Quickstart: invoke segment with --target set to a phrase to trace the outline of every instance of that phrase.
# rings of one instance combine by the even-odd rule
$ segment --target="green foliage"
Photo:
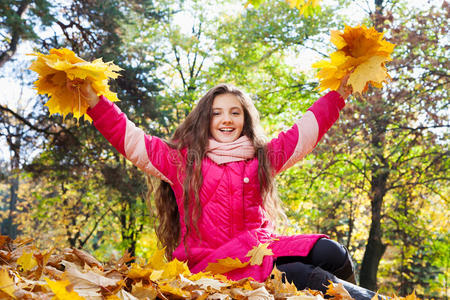
[[[37,39],[39,35],[35,32],[40,28],[51,25],[54,20],[54,16],[50,13],[52,7],[50,2],[42,0],[34,1],[2,1],[0,5],[0,22],[2,25],[1,29],[4,31],[2,35],[2,51],[6,48],[5,44],[9,44],[16,34],[20,39]]]

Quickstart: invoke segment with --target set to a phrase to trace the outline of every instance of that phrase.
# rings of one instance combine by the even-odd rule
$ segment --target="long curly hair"
[[[202,161],[205,157],[210,136],[210,121],[212,117],[212,107],[215,97],[222,94],[231,94],[237,97],[242,105],[244,113],[244,124],[242,134],[248,137],[253,144],[258,161],[258,176],[264,209],[267,216],[272,222],[274,226],[281,220],[286,219],[280,204],[274,179],[272,167],[268,158],[266,138],[261,127],[259,115],[251,99],[236,87],[229,84],[219,84],[208,91],[200,100],[196,106],[188,115],[184,121],[176,130],[167,144],[171,147],[178,150],[187,149],[187,155],[184,168],[185,178],[183,182],[184,200],[184,222],[186,226],[185,239],[193,227],[198,233],[197,222],[201,215],[201,207],[199,195],[199,190],[203,182],[203,177],[201,171]],[[154,195],[157,218],[159,222],[156,228],[156,234],[162,245],[166,247],[166,258],[171,259],[172,253],[180,242],[180,217],[174,192],[167,182],[160,181]],[[147,195],[147,203],[151,209],[150,201],[151,195],[154,190],[152,180],[148,178],[149,191]]]

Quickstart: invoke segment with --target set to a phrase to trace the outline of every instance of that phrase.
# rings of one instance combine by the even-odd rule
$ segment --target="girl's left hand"
[[[88,104],[91,108],[95,106],[99,101],[99,98],[96,93],[92,87],[91,82],[88,80],[68,80],[66,83],[67,88],[72,91],[80,93],[80,95]]]
[[[348,98],[348,96],[352,93],[352,89],[351,87],[347,85],[348,77],[349,79],[350,74],[349,74],[345,76],[344,76],[341,81],[341,84],[337,90],[336,90],[341,96],[344,100]]]

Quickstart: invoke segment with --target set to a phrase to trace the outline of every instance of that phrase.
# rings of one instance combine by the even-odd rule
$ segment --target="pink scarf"
[[[254,158],[255,150],[252,143],[246,136],[242,136],[233,142],[227,143],[221,143],[213,139],[209,139],[209,143],[206,155],[217,164],[223,164],[231,162],[244,160]]]

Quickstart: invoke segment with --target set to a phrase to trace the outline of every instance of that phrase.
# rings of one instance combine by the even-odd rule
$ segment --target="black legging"
[[[294,283],[297,289],[301,290],[305,289],[311,272],[317,267],[319,267],[331,273],[340,278],[345,280],[353,274],[353,264],[349,254],[344,246],[329,239],[323,238],[319,239],[306,257],[298,256],[290,256],[280,257],[276,259],[275,264],[278,269],[286,274],[287,281]]]

